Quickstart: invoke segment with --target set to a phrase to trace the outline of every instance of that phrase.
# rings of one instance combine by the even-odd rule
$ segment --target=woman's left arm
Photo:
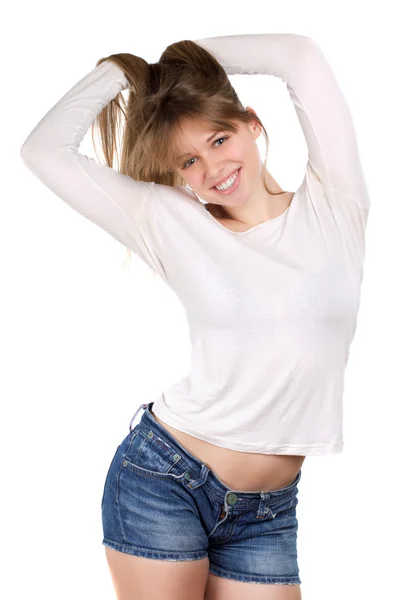
[[[355,129],[349,107],[327,60],[316,42],[308,37],[296,34],[273,34],[248,34],[213,37],[194,41],[212,54],[223,67],[228,75],[241,74],[265,74],[279,77],[286,85],[298,117],[308,148],[308,163],[316,177],[324,188],[334,190],[343,198],[368,210],[370,206],[370,198],[361,163]]]

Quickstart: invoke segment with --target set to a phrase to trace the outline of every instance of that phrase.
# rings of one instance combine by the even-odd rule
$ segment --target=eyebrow
[[[206,141],[207,144],[215,135],[216,135],[222,131],[218,130],[215,130],[212,134]],[[183,158],[187,156],[189,156],[193,153],[188,152],[183,154],[177,158],[177,161],[179,161]]]

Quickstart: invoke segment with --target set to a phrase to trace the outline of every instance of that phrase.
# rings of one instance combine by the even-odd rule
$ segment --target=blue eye
[[[219,138],[212,143],[214,144],[222,140],[226,141],[225,140],[229,139],[229,136],[227,136]],[[185,165],[191,161],[189,160],[194,160],[191,158],[182,165],[183,170],[184,169],[189,168]],[[190,164],[189,167],[191,166]],[[222,145],[221,143],[220,145]]]

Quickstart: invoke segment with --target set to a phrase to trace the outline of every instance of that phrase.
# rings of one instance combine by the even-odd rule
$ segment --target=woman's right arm
[[[143,206],[155,192],[155,184],[134,180],[118,171],[100,163],[78,151],[82,140],[97,116],[108,103],[122,90],[129,86],[123,71],[110,61],[105,61],[92,70],[69,90],[43,117],[26,139],[20,151],[23,162],[32,173],[47,187],[79,213],[105,230],[116,239],[135,252],[141,252],[143,243],[140,233]]]

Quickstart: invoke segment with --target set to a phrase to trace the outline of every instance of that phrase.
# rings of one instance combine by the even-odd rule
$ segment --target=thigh
[[[210,574],[207,583],[204,600],[243,600],[244,598],[247,600],[302,600],[300,585],[279,585],[267,584],[259,585],[251,583],[240,582],[223,578]]]
[[[106,547],[106,556],[111,576],[118,600],[147,600],[151,598],[162,598],[166,600],[186,600],[190,598],[194,600],[203,600],[208,576],[209,561],[207,557],[202,559],[193,561],[177,562],[149,559],[128,554]]]

